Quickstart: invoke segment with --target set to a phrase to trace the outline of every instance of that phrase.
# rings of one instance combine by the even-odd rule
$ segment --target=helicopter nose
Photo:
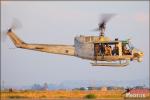
[[[139,58],[144,56],[144,53],[139,51],[137,52],[136,52],[132,55],[135,55],[133,56]]]
[[[144,56],[144,53],[143,52],[139,52],[139,56],[142,57]]]
[[[143,58],[144,54],[143,52],[138,52],[138,57],[137,61],[140,62],[142,62],[143,61],[142,56]]]

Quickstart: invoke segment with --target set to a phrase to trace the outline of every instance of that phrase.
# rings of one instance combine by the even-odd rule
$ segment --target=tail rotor
[[[12,21],[11,26],[7,29],[1,31],[1,42],[5,43],[7,38],[7,34],[8,32],[12,32],[14,30],[22,28],[22,24],[21,23],[17,18],[13,18]],[[10,48],[9,45],[8,47]],[[12,47],[11,48],[12,50]],[[14,49],[14,48],[13,47],[13,49]]]

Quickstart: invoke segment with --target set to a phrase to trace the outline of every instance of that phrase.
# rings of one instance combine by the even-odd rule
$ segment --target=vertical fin
[[[11,40],[12,40],[16,47],[20,47],[21,44],[25,44],[19,37],[12,32],[12,29],[9,29],[7,33]]]

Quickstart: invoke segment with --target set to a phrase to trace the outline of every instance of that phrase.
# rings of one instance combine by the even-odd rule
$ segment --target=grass
[[[107,98],[105,99],[110,98],[124,98],[124,96],[120,94],[124,93],[123,92],[123,91],[112,90],[108,91],[92,90],[85,91],[75,90],[55,90],[41,91],[37,91],[30,90],[26,91],[22,91],[8,92],[4,91],[6,92],[1,92],[1,98],[80,98],[93,99],[97,98],[95,99]]]

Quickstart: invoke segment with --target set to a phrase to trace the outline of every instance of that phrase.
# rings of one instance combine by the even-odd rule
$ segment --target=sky
[[[139,63],[136,61],[131,62],[128,66],[123,68],[101,67],[94,67],[89,64],[93,61],[80,59],[80,58],[68,56],[54,54],[50,54],[36,51],[27,50],[15,48],[8,36],[4,42],[1,42],[1,79],[6,85],[11,86],[18,86],[31,85],[35,83],[39,83],[40,84],[45,82],[49,83],[58,84],[65,81],[72,80],[88,80],[88,81],[113,80],[119,81],[120,80],[126,81],[127,80],[139,80],[148,79],[149,75],[149,1],[1,1],[1,32],[11,27],[14,18],[20,21],[22,25],[22,27],[15,30],[16,34],[23,40],[28,43],[35,43],[58,44],[65,44],[74,45],[74,37],[80,35],[98,35],[98,33],[90,30],[97,28],[100,20],[100,14],[107,13],[114,13],[117,15],[107,23],[106,36],[107,36],[113,39],[117,37],[122,40],[130,38],[135,47],[139,49],[144,52],[143,62]],[[16,49],[9,49],[14,48]]]

